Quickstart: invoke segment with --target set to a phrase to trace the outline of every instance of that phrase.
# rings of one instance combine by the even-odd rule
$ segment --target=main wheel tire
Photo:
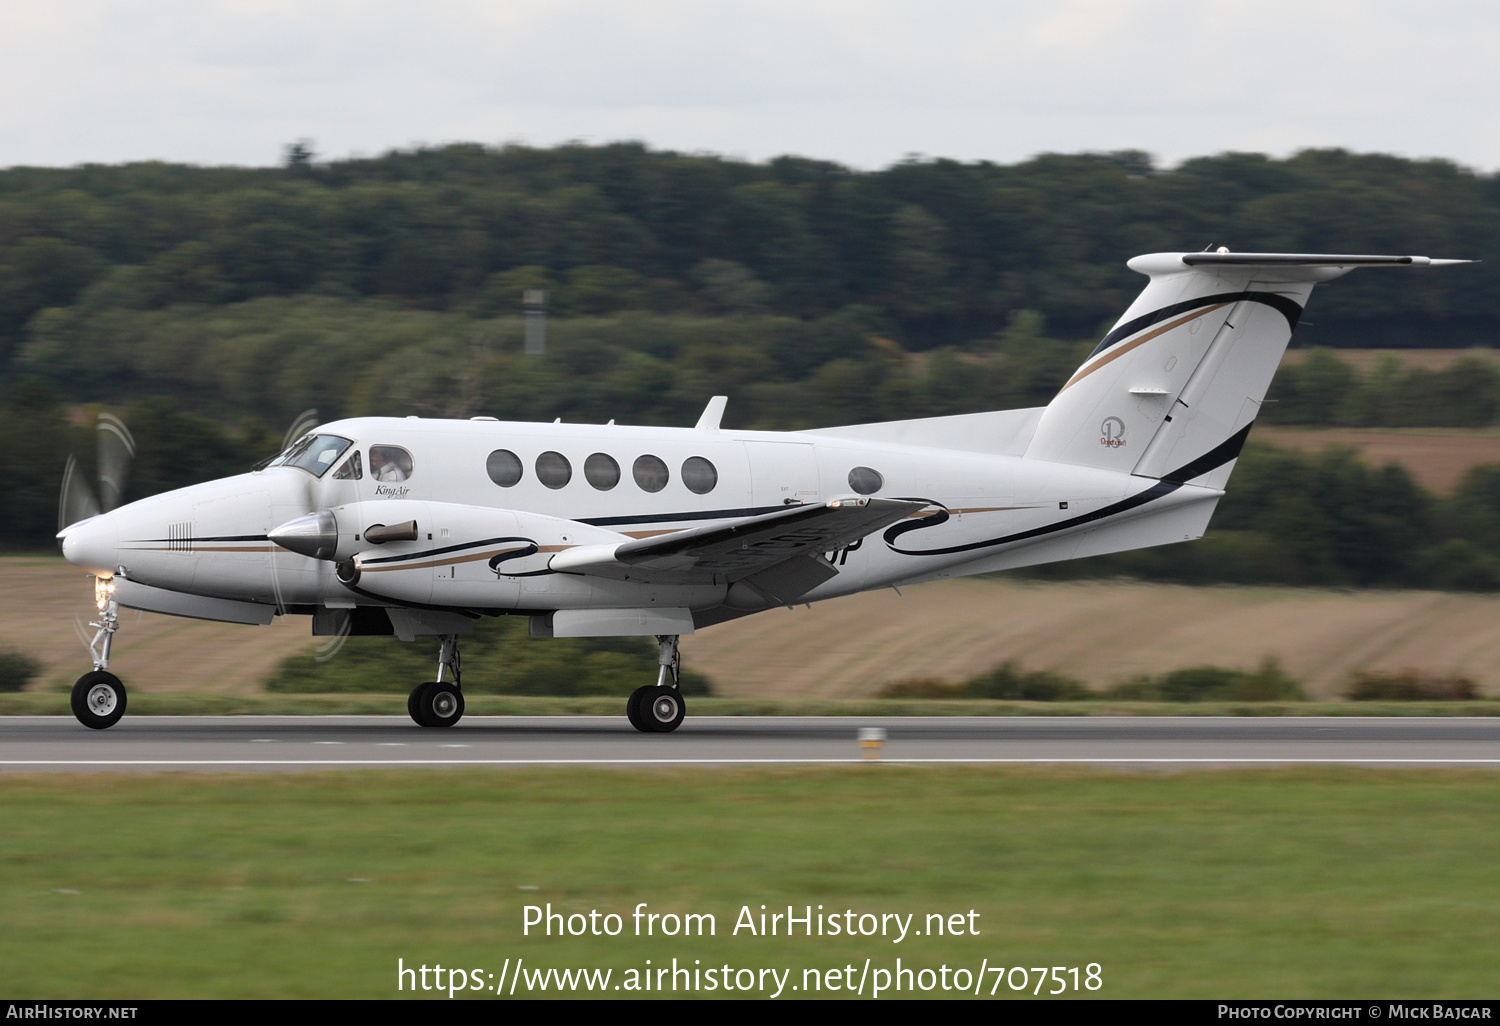
[[[649,689],[649,694],[643,697],[640,707],[640,717],[650,732],[672,732],[682,723],[685,716],[685,703],[679,689],[668,686],[656,686]]]
[[[638,731],[647,732],[652,731],[642,715],[642,707],[647,695],[655,690],[653,686],[647,685],[635,689],[631,694],[627,702],[626,712],[629,723]]]
[[[95,670],[82,675],[74,685],[71,692],[71,710],[80,723],[92,729],[105,729],[114,725],[124,715],[127,699],[126,690],[118,677],[104,670]]]
[[[451,727],[461,719],[465,705],[462,693],[452,683],[435,683],[427,685],[419,701],[424,726],[435,727]]]
[[[408,702],[408,714],[413,721],[420,726],[428,726],[423,717],[423,698],[425,691],[433,686],[435,682],[424,682],[413,688],[409,695]]]

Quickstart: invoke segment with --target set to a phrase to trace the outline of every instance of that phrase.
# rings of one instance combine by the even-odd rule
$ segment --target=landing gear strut
[[[463,714],[465,705],[461,689],[459,645],[457,634],[443,635],[436,681],[420,684],[410,693],[408,700],[408,712],[413,721],[423,727],[449,727],[457,723]]]
[[[640,732],[672,732],[681,724],[685,716],[685,704],[680,688],[680,654],[677,635],[656,636],[660,647],[658,680],[656,686],[644,686],[635,690],[627,702],[627,719]]]
[[[71,710],[80,723],[94,729],[104,729],[114,725],[124,715],[127,699],[126,690],[118,677],[107,671],[113,635],[118,628],[118,604],[115,599],[113,578],[95,576],[95,599],[100,619],[89,624],[97,628],[96,634],[90,645],[95,670],[81,676],[71,690]]]

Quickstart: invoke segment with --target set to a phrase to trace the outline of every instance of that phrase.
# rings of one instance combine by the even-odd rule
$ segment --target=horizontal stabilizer
[[[1443,266],[1473,262],[1469,260],[1433,258],[1424,256],[1380,255],[1203,252],[1181,255],[1181,262],[1188,266],[1311,266],[1344,267],[1406,266]]]

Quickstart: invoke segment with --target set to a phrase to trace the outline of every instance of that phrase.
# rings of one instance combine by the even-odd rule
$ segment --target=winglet
[[[720,431],[720,424],[727,402],[727,396],[714,396],[709,401],[695,426],[696,431],[715,432]]]

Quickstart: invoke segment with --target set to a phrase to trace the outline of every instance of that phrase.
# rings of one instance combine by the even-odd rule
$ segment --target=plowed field
[[[1135,674],[1204,664],[1250,668],[1272,655],[1316,697],[1333,697],[1353,669],[1415,669],[1471,676],[1486,694],[1500,695],[1500,597],[1420,592],[1346,592],[1276,588],[1191,587],[1120,582],[1025,583],[977,578],[871,593],[789,611],[779,609],[718,626],[683,640],[684,661],[712,677],[719,693],[734,696],[871,696],[893,681],[922,677],[958,681],[1012,658],[1027,668],[1052,669],[1102,687]],[[150,614],[124,613],[112,664],[133,690],[253,691],[280,657],[312,646],[307,619],[289,616],[268,627],[221,625]],[[58,559],[0,559],[0,648],[20,649],[47,664],[42,688],[70,683],[89,663],[73,622],[92,614],[87,578]]]

